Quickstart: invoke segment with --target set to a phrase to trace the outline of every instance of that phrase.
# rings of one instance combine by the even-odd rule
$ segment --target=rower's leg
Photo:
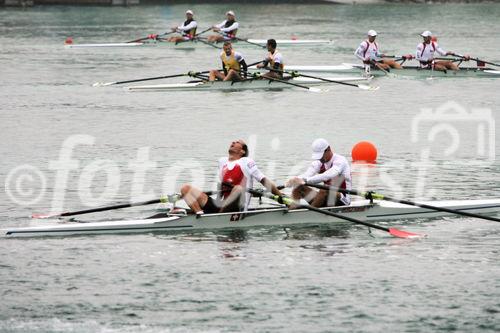
[[[237,71],[230,69],[227,76],[224,79],[224,81],[240,81],[241,79]]]
[[[223,204],[221,208],[220,207],[220,212],[226,212],[228,207],[234,206],[235,201],[239,201],[243,196],[242,195],[244,191],[243,187],[239,185],[235,185],[231,190],[229,196],[225,199]]]
[[[396,61],[392,59],[388,59],[384,58],[383,61],[383,63],[388,65],[388,67],[397,69],[401,69],[402,68],[401,64]]]
[[[459,67],[454,63],[450,61],[446,63],[446,68],[451,70],[458,71],[459,69]]]
[[[192,210],[196,213],[200,212],[207,202],[208,196],[200,190],[188,184],[186,184],[181,187],[180,193],[181,191],[181,196]]]
[[[311,202],[311,206],[316,207],[324,207],[327,200],[329,192],[329,190],[325,190],[321,189],[319,191]]]
[[[225,80],[225,75],[219,71],[217,70],[211,70],[210,73],[209,77],[209,81],[215,81],[216,79]]]
[[[434,70],[437,71],[441,71],[446,72],[447,67],[441,62],[436,62],[434,65]]]

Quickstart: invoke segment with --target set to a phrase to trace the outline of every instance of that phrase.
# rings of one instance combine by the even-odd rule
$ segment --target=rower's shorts
[[[206,203],[202,208],[205,214],[210,214],[219,213],[221,208],[223,204],[223,201],[214,199],[212,197],[208,197],[208,199]],[[225,207],[223,212],[238,212],[243,210],[243,207],[240,207],[240,198],[237,199],[232,202],[232,203]]]

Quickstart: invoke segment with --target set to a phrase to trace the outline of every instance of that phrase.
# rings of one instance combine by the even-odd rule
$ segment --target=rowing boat
[[[321,80],[308,78],[292,78],[294,79],[285,80],[291,84],[264,79],[250,79],[242,81],[231,82],[227,81],[215,81],[211,82],[207,81],[193,81],[186,83],[166,84],[150,85],[134,86],[124,87],[125,90],[137,92],[138,91],[211,91],[215,90],[222,91],[234,91],[260,89],[273,89],[294,88],[294,84],[298,84],[306,86],[313,86],[323,84],[333,84],[330,82],[326,82]],[[360,77],[346,77],[326,78],[324,79],[342,82],[359,82],[371,80],[371,77]]]
[[[388,72],[396,76],[420,77],[424,78],[429,77],[492,77],[490,78],[500,77],[500,71],[492,68],[464,67],[460,67],[459,71],[448,70],[447,72],[425,69],[415,66],[406,66],[401,69],[390,69]],[[286,71],[311,72],[331,73],[340,74],[366,74],[364,66],[360,64],[344,63],[340,65],[308,66],[306,65],[286,65]],[[379,69],[371,69],[368,74],[371,76],[387,76],[387,73]],[[254,66],[250,69],[256,69]]]
[[[205,42],[195,40],[177,43],[148,39],[148,40],[137,42],[106,43],[84,44],[78,44],[68,43],[63,46],[68,49],[87,48],[125,48],[136,47],[167,46],[179,49],[193,49],[202,46],[206,46],[211,47]],[[324,39],[308,40],[310,39],[278,39],[277,43],[279,47],[288,46],[315,46],[322,45],[324,46],[333,45],[333,41]],[[233,40],[232,43],[238,47],[247,46],[256,46],[252,44],[257,44],[263,47],[265,47],[267,40],[263,39],[246,39],[243,41]],[[217,43],[213,46],[221,47],[221,43]]]
[[[132,220],[109,221],[85,223],[71,221],[40,226],[7,229],[1,233],[6,237],[68,236],[77,235],[108,234],[119,234],[161,232],[183,232],[204,231],[226,229],[245,229],[259,227],[283,227],[321,225],[330,226],[344,224],[345,220],[304,209],[289,210],[284,207],[268,206],[270,207],[257,208],[238,213],[227,213],[205,214],[197,216],[191,214],[183,215],[167,214],[163,217]],[[452,215],[449,213],[385,201],[375,200],[372,204],[367,200],[354,201],[350,206],[321,208],[323,210],[341,214],[345,216],[369,222],[414,219],[434,218]],[[453,209],[465,212],[485,214],[500,212],[500,199],[491,199],[489,200],[473,200],[435,201],[426,203],[437,207]]]

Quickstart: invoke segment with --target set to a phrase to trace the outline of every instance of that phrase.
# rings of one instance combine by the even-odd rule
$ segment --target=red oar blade
[[[57,217],[61,216],[61,214],[59,213],[57,214],[32,214],[31,218],[32,217],[34,219],[45,219]]]
[[[389,233],[394,236],[400,238],[420,238],[428,236],[425,234],[421,234],[413,233],[393,228],[389,228]]]

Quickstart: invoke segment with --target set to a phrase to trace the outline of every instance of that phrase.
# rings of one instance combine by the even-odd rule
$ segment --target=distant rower
[[[451,61],[443,60],[436,61],[434,55],[437,52],[440,56],[454,55],[454,52],[446,51],[439,47],[436,41],[432,41],[432,33],[429,31],[424,31],[421,35],[423,38],[423,42],[417,45],[416,58],[420,63],[421,68],[438,70],[441,71],[445,71],[448,69],[455,70],[459,69],[457,65]],[[465,60],[468,60],[469,56],[465,56]]]
[[[186,14],[186,20],[180,26],[172,28],[172,32],[179,32],[182,36],[174,36],[169,38],[168,41],[177,43],[191,40],[196,36],[197,23],[194,19],[194,14],[192,10],[187,10],[185,14]]]
[[[392,68],[400,69],[401,65],[394,60],[390,59],[384,58],[385,55],[379,52],[379,46],[375,41],[377,34],[377,32],[371,29],[368,33],[368,39],[362,42],[354,53],[358,58],[362,60],[364,64],[372,67],[381,68],[385,70]]]
[[[268,53],[262,63],[259,64],[255,67],[260,68],[264,68],[268,67],[276,71],[269,70],[271,71],[261,76],[264,77],[282,79],[283,75],[284,66],[283,59],[281,53],[277,49],[277,42],[273,39],[268,39],[267,42],[267,47]]]
[[[247,65],[244,59],[242,54],[233,50],[231,42],[225,41],[223,46],[223,50],[220,55],[222,63],[223,73],[218,70],[211,70],[210,72],[209,81],[214,81],[218,79],[225,81],[239,81],[243,80],[246,75],[247,69]]]
[[[229,41],[235,38],[240,24],[236,20],[235,13],[231,10],[226,13],[226,20],[225,20],[219,24],[213,26],[213,31],[220,33],[218,35],[214,35],[208,36],[207,42],[216,42]]]

